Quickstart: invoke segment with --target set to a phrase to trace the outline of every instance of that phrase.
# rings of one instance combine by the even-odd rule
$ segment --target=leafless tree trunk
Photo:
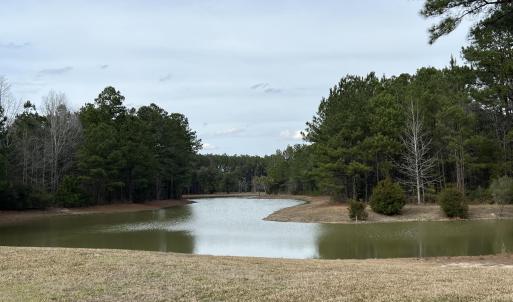
[[[456,167],[457,189],[461,191],[464,195],[465,191],[465,165],[464,154],[463,145],[461,142],[457,150],[455,151]]]
[[[6,98],[9,97],[10,93],[10,85],[4,76],[0,76],[0,107],[4,108],[5,104],[4,103]]]
[[[49,164],[50,187],[52,192],[56,191],[63,171],[69,168],[71,164],[73,154],[81,135],[81,127],[79,119],[77,115],[69,111],[66,104],[66,96],[62,93],[57,93],[51,90],[48,95],[43,100],[45,113],[48,125],[46,143],[48,147],[47,157]]]
[[[12,87],[5,77],[0,76],[0,107],[2,107],[4,111],[4,115],[6,118],[6,124],[11,125],[14,120],[16,116],[20,111],[22,106],[21,105],[21,101],[16,99],[12,94],[10,88]]]
[[[408,118],[405,131],[402,137],[402,141],[405,148],[399,168],[406,177],[402,182],[415,189],[417,201],[419,204],[422,202],[425,188],[433,179],[431,172],[435,165],[436,161],[429,155],[431,140],[427,138],[418,110],[413,102],[411,102],[408,114]]]
[[[0,75],[0,106],[3,110],[3,114],[5,118],[5,126],[11,126],[15,119],[16,115],[20,112],[21,108],[21,101],[14,98],[10,90],[10,85],[6,78]],[[11,146],[12,140],[11,133],[7,133],[7,134],[2,142],[3,146],[7,148]],[[5,165],[5,174],[8,175],[8,165]]]

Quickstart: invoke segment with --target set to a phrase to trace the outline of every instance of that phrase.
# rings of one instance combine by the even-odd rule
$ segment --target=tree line
[[[192,176],[192,163],[201,145],[196,133],[190,129],[187,118],[181,114],[168,112],[154,104],[143,106],[137,109],[125,107],[123,95],[113,87],[106,87],[93,102],[86,104],[76,112],[69,109],[65,94],[51,92],[43,99],[41,111],[29,101],[23,104],[20,112],[12,109],[10,113],[3,108],[16,108],[16,101],[10,92],[7,80],[3,77],[0,81],[0,122],[0,168],[0,209],[44,208],[50,206],[79,206],[115,202],[129,202],[180,197],[187,188]]]
[[[430,43],[451,32],[468,16],[475,16],[475,22],[469,31],[469,46],[462,48],[463,65],[459,65],[452,57],[447,67],[440,69],[428,67],[418,69],[416,73],[389,77],[379,77],[372,72],[365,76],[347,75],[340,80],[321,101],[317,112],[309,122],[303,134],[307,144],[290,147],[273,155],[272,164],[267,167],[269,187],[284,191],[304,193],[313,192],[330,194],[336,199],[356,199],[368,200],[373,189],[380,180],[391,179],[401,182],[417,202],[433,199],[434,194],[446,187],[454,186],[461,193],[473,199],[487,199],[491,197],[487,189],[501,179],[513,176],[513,1],[455,0],[442,1],[426,0],[421,15],[430,18],[438,18],[439,22],[430,28]]]

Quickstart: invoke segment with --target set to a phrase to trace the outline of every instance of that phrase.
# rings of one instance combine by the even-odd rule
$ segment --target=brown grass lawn
[[[0,247],[0,301],[7,301],[513,301],[513,255],[496,256],[417,259],[354,260],[289,260],[239,257],[221,257],[138,251],[81,249]]]
[[[331,202],[328,196],[307,196],[285,195],[279,195],[270,198],[288,198],[302,200],[307,202],[307,203],[279,210],[266,217],[265,220],[288,222],[311,222],[334,223],[353,223],[348,216],[347,204]],[[427,204],[423,205],[407,204],[403,209],[401,215],[392,216],[388,216],[375,213],[368,207],[366,209],[369,215],[366,223],[377,222],[414,221],[439,221],[448,220],[437,204]],[[498,217],[499,209],[498,205],[488,204],[471,204],[469,207],[469,219],[495,219]],[[513,205],[505,205],[503,211],[501,218],[505,218],[509,219],[513,218]],[[269,198],[268,196],[261,198]]]

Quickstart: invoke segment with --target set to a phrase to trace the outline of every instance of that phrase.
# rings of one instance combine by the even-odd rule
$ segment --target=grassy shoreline
[[[306,203],[282,209],[281,209],[264,218],[264,220],[286,222],[323,223],[351,224],[355,222],[350,219],[348,214],[347,205],[343,203],[333,203],[328,196],[279,195],[267,196],[260,198],[284,198],[304,201]],[[437,204],[407,204],[403,209],[401,215],[389,216],[374,213],[368,206],[366,210],[369,213],[367,221],[359,221],[358,223],[410,222],[413,221],[444,221],[457,220],[448,218],[445,215]],[[501,216],[497,215],[500,211],[498,205],[484,204],[469,204],[469,220],[506,219],[513,219],[513,205],[505,205]]]
[[[284,222],[323,223],[350,224],[356,223],[348,218],[347,204],[331,202],[329,196],[288,195],[284,194],[272,195],[253,193],[218,193],[214,194],[183,195],[183,199],[177,200],[173,199],[169,200],[151,201],[144,203],[120,203],[77,208],[53,208],[45,210],[5,211],[0,211],[0,225],[18,223],[58,215],[75,215],[80,214],[103,213],[133,212],[158,209],[185,205],[194,203],[193,199],[239,197],[248,198],[277,199],[293,199],[302,201],[306,203],[281,209],[267,216],[264,220]],[[388,216],[375,213],[368,208],[369,218],[365,221],[360,221],[357,223],[409,222],[414,221],[448,221],[452,219],[447,218],[436,204],[427,204],[423,205],[407,204],[403,210],[402,215]],[[483,204],[470,204],[469,209],[469,220],[500,219],[513,219],[513,205],[504,206],[502,216],[498,216],[499,209],[497,205]]]
[[[152,210],[187,205],[195,202],[187,199],[171,199],[167,200],[150,201],[143,203],[118,203],[92,206],[73,208],[52,208],[44,210],[5,211],[0,211],[0,225],[24,222],[47,217],[63,215],[75,215],[101,213],[109,213],[132,212]]]
[[[411,259],[325,260],[301,260],[207,256],[142,251],[48,248],[0,247],[0,295],[3,301],[170,301],[340,301],[513,301],[513,255],[502,255],[496,256]]]

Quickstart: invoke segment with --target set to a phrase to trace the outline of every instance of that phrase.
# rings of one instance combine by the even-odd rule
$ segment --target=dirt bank
[[[0,295],[2,301],[436,301],[513,301],[513,255],[496,256],[413,259],[325,260],[294,260],[236,257],[221,257],[138,251],[48,248],[26,248],[0,247]]]
[[[336,203],[331,202],[329,196],[310,196],[288,195],[277,195],[275,196],[267,196],[261,198],[288,198],[306,201],[307,203],[279,210],[266,217],[264,220],[288,222],[332,223],[355,223],[349,218],[346,204]],[[389,216],[374,213],[368,206],[367,211],[369,217],[365,223],[380,222],[413,221],[442,221],[449,220],[441,210],[437,204],[417,205],[409,204],[404,207],[401,215]],[[499,211],[498,205],[481,204],[479,205],[469,205],[469,219],[477,220],[480,219],[497,219]],[[513,205],[509,205],[504,207],[501,218],[513,219]]]
[[[164,200],[152,201],[144,203],[122,203],[102,205],[78,208],[53,208],[45,210],[8,211],[0,211],[0,225],[22,222],[45,217],[57,215],[71,215],[95,213],[107,213],[128,212],[132,212],[157,209],[185,205],[193,202],[185,198],[180,200]]]

